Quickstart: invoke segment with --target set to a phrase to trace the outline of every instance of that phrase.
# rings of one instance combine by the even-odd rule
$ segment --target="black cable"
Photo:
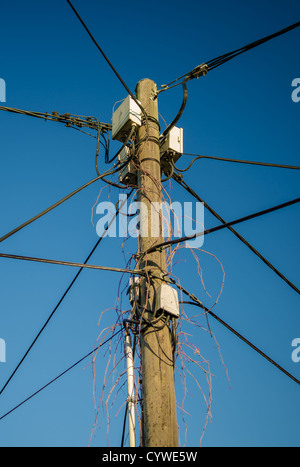
[[[300,202],[300,197],[295,199],[275,206],[262,211],[257,212],[249,215],[227,223],[203,231],[190,236],[187,236],[176,239],[163,242],[145,251],[144,254],[148,254],[153,252],[157,250],[161,250],[166,248],[172,245],[195,239],[200,236],[204,236],[218,231],[243,222],[265,215],[298,203]]]
[[[168,135],[172,129],[176,124],[179,120],[183,113],[186,106],[188,94],[187,89],[187,82],[195,77],[198,78],[201,76],[205,76],[207,74],[208,70],[207,65],[203,64],[197,67],[190,73],[186,76],[184,80],[181,84],[183,85],[183,101],[178,113],[172,122],[164,131],[160,139],[160,146],[162,146]],[[157,96],[160,92],[167,89],[161,89],[163,90],[157,92]],[[165,87],[168,88],[168,86]]]
[[[228,229],[240,240],[256,255],[272,270],[283,280],[296,292],[300,295],[300,290],[286,277],[276,268],[260,253],[240,234],[232,227],[228,225]],[[194,191],[181,177],[174,175],[174,180],[178,183],[188,192],[204,205],[207,210],[223,224],[227,224],[227,222],[214,210],[197,194]]]
[[[73,5],[70,0],[67,0],[67,2],[81,23],[92,40],[104,58],[115,74],[126,90],[131,96],[134,100],[136,100],[135,96],[132,93],[124,81],[119,74],[98,43],[85,23]]]
[[[102,176],[99,176],[82,186],[53,205],[32,218],[21,225],[0,238],[0,243],[2,242],[13,235],[32,223],[45,215],[54,209],[59,206],[72,197],[84,189],[102,178]]]
[[[120,161],[118,161],[117,168],[118,172],[119,172],[129,164],[133,159],[136,155],[136,148],[133,140],[136,132],[137,128],[135,124],[133,124],[129,134],[126,139],[122,146],[111,160],[110,162],[111,162],[116,159],[121,152],[126,146],[130,141],[130,155],[123,163],[120,159]],[[105,179],[107,178],[102,177],[102,180],[106,183],[110,185],[120,189],[124,189],[125,185],[118,184],[109,180]],[[98,164],[98,158],[96,155],[96,172],[99,173]],[[126,183],[126,187],[135,187],[137,186],[129,183]]]
[[[45,121],[51,121],[63,123],[68,127],[81,131],[79,128],[89,128],[95,130],[105,133],[112,130],[112,125],[107,123],[100,122],[97,118],[89,116],[74,115],[69,113],[61,114],[56,111],[49,113],[44,113],[40,112],[23,110],[15,108],[0,106],[0,110],[22,115],[29,116],[41,119]],[[74,125],[79,127],[75,129]]]
[[[172,278],[169,280],[180,290],[186,295],[192,299],[192,302],[187,302],[183,301],[182,303],[190,304],[199,307],[205,311],[206,313],[210,315],[229,330],[253,349],[278,369],[295,382],[300,385],[300,381],[297,379],[259,349],[243,336],[215,314],[211,310],[204,306],[202,302],[193,294],[189,292]]]
[[[38,333],[29,347],[8,379],[1,389],[0,394],[1,395],[18,370],[22,364],[37,341],[40,336],[47,326],[57,310],[73,286],[81,273],[85,269],[82,267],[77,273],[57,304],[53,310],[43,326]],[[118,209],[115,214],[115,215],[107,226],[101,237],[100,237],[91,251],[87,257],[83,264],[87,264],[104,237],[106,232],[117,217],[120,211]],[[127,196],[128,199],[134,190],[132,190]],[[122,205],[120,209],[124,206]]]
[[[122,449],[124,447],[125,435],[126,426],[128,410],[128,403],[126,403],[126,407],[124,417],[123,425],[122,436],[121,445]]]
[[[74,191],[56,203],[40,213],[13,230],[8,233],[0,238],[0,243],[13,235],[32,223],[45,215],[68,200],[75,195],[92,184],[100,180],[104,180],[104,177],[114,174],[121,170],[126,164],[126,163],[116,168],[110,169],[95,178]]]
[[[147,124],[147,136],[148,134],[148,130],[149,130],[147,113],[135,96],[131,91],[122,78],[104,52],[98,43],[85,23],[73,5],[70,0],[67,0],[67,2],[83,26],[94,43],[100,52],[117,77],[128,93],[139,107],[142,111],[145,117]]]
[[[190,78],[186,77],[182,84],[183,86],[183,101],[178,113],[173,121],[164,131],[160,140],[160,146],[162,146],[164,142],[171,130],[176,124],[179,120],[182,115],[184,110],[186,106],[188,94],[187,87],[187,82],[188,82]]]
[[[102,134],[102,136],[105,142],[105,163],[108,163],[109,159],[110,142],[110,135],[111,134],[107,133],[108,137],[108,139],[106,139],[104,134]]]
[[[195,157],[188,166],[184,169],[180,169],[176,167],[175,167],[178,172],[185,172],[189,170],[196,161],[202,159],[206,159],[220,161],[236,163],[245,164],[268,167],[277,168],[287,169],[300,170],[300,166],[293,166],[289,165],[277,164],[261,162],[242,160],[227,158],[218,157],[212,156],[199,155],[187,153],[183,153],[182,155],[189,156],[193,156]]]
[[[270,363],[299,385],[300,385],[300,381],[288,372],[282,367],[263,352],[242,335],[234,329],[223,320],[214,313],[200,303],[184,301],[180,303],[194,305],[199,307],[202,309],[234,334],[245,343],[258,353]]]
[[[246,52],[258,46],[263,44],[268,41],[286,33],[300,26],[300,21],[292,25],[285,28],[273,34],[249,44],[234,51],[227,53],[208,61],[205,63],[208,67],[208,70],[211,70],[220,66],[230,60],[241,54]],[[191,76],[191,79],[198,77],[196,73],[198,66],[196,68],[189,72],[172,81],[166,85],[163,85],[163,90],[168,89],[169,86],[186,77],[187,76]]]
[[[128,135],[120,149],[118,151],[110,160],[108,159],[106,163],[108,164],[113,162],[120,154],[125,147],[127,147],[127,145],[131,140],[136,132],[137,129],[135,125],[132,125],[131,130]],[[129,162],[131,159],[128,161],[125,162]],[[134,156],[134,151],[133,154]]]
[[[110,341],[120,333],[122,332],[123,328],[122,328],[114,334],[108,339],[97,347],[97,349],[94,349],[75,363],[67,369],[38,390],[30,396],[24,400],[8,412],[2,416],[0,417],[0,421],[7,417],[10,414],[41,392],[45,389],[63,376],[77,366],[83,361],[91,355],[97,350]]]
[[[234,58],[239,55],[244,53],[277,37],[286,33],[300,26],[300,21],[292,25],[285,28],[275,33],[258,40],[236,50],[226,54],[220,56],[207,62],[208,67],[209,66],[210,70],[215,68]]]
[[[56,265],[83,268],[102,271],[120,272],[123,273],[136,274],[146,276],[146,274],[144,271],[125,269],[127,268],[117,268],[106,266],[102,266],[94,265],[72,262],[57,260],[42,258],[33,257],[18,255],[0,253],[0,258],[19,260],[41,263]]]
[[[70,0],[67,0],[68,3],[77,17],[88,34],[94,43],[97,48],[101,53],[104,58],[119,80],[122,84],[128,93],[145,114],[146,114],[145,110],[143,108],[140,103],[135,96],[131,91],[125,82],[119,74],[111,62],[98,43],[85,23],[75,8],[72,4]]]

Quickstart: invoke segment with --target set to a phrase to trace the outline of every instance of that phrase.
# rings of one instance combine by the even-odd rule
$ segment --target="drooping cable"
[[[111,163],[117,158],[124,148],[125,148],[132,138],[136,131],[136,126],[134,125],[132,125],[132,127],[126,139],[121,147],[118,151],[109,161],[108,157],[106,161],[104,161],[108,164]],[[98,175],[100,175],[98,167],[98,157],[96,157],[96,171]],[[134,154],[132,154],[132,157],[128,160],[126,160],[125,166],[129,163]]]
[[[133,138],[136,132],[137,128],[135,124],[133,124],[129,134],[122,146],[111,160],[110,162],[111,162],[117,158],[121,152],[127,145],[130,142],[131,147],[130,156],[124,160],[118,160],[118,162],[114,165],[117,167],[117,171],[120,172],[129,164],[136,154],[135,153],[135,146],[133,142]],[[124,189],[124,185],[121,185],[111,181],[104,177],[102,177],[102,180],[106,183],[110,185],[120,189]],[[98,162],[98,150],[97,152],[96,159],[96,163],[95,165],[97,174],[99,173]],[[128,183],[126,187],[132,186],[132,185]]]
[[[190,78],[185,78],[182,84],[183,86],[183,101],[178,113],[171,124],[169,124],[167,128],[163,131],[162,136],[160,140],[160,145],[162,146],[164,142],[171,130],[176,124],[179,120],[182,115],[184,110],[186,106],[188,94],[187,87],[187,82],[188,82]]]
[[[160,139],[160,146],[162,146],[168,135],[172,129],[177,123],[181,117],[183,113],[186,106],[188,94],[187,87],[187,82],[196,77],[199,78],[200,76],[204,76],[207,74],[208,70],[207,66],[204,64],[202,64],[185,77],[182,83],[183,89],[183,100],[180,108],[176,116],[172,122],[164,131]],[[162,90],[157,92],[157,94],[162,91]]]

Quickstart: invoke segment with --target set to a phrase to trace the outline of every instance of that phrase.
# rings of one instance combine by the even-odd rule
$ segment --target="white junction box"
[[[157,310],[162,310],[179,319],[179,305],[178,294],[176,290],[168,284],[164,283],[158,288],[156,297],[157,303]]]
[[[160,150],[161,152],[161,157],[169,153],[173,153],[174,155],[174,162],[176,162],[183,153],[183,128],[173,127],[167,136]]]
[[[123,142],[126,138],[130,132],[132,124],[136,124],[138,127],[141,126],[141,109],[131,96],[129,95],[115,111],[114,111],[112,119],[112,138],[121,142]]]
[[[124,184],[126,185],[130,184],[131,185],[136,185],[137,183],[137,171],[133,161],[130,161],[124,168],[120,170],[119,175],[119,181]],[[130,155],[130,149],[126,146],[125,146],[118,156],[118,159],[121,165],[122,164],[124,163],[129,159]]]

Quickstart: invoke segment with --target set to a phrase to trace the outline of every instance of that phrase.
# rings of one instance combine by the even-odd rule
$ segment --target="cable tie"
[[[128,397],[127,400],[128,403],[131,403],[135,405],[137,401],[135,398],[132,398]]]

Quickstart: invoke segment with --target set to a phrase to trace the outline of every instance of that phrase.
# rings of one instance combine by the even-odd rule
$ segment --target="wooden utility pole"
[[[146,447],[178,447],[178,442],[173,360],[171,338],[168,326],[163,327],[164,319],[154,324],[162,330],[154,330],[152,326],[142,329],[141,345],[142,361],[143,415],[144,442]],[[164,251],[154,251],[153,253],[144,255],[145,251],[155,244],[163,241],[162,215],[160,210],[159,225],[153,226],[151,220],[151,207],[156,203],[162,203],[160,154],[159,141],[158,106],[156,96],[157,86],[152,80],[144,79],[138,83],[136,91],[137,98],[147,113],[148,119],[148,133],[145,119],[139,129],[138,139],[141,144],[139,148],[140,169],[138,174],[139,198],[141,205],[141,220],[139,244],[139,252],[142,259],[139,266],[151,275],[160,276],[162,272],[166,272],[166,260]],[[141,308],[144,318],[152,320],[155,312],[155,300],[158,288],[163,281],[156,279],[142,279],[141,288]],[[156,229],[157,235],[152,235]]]

